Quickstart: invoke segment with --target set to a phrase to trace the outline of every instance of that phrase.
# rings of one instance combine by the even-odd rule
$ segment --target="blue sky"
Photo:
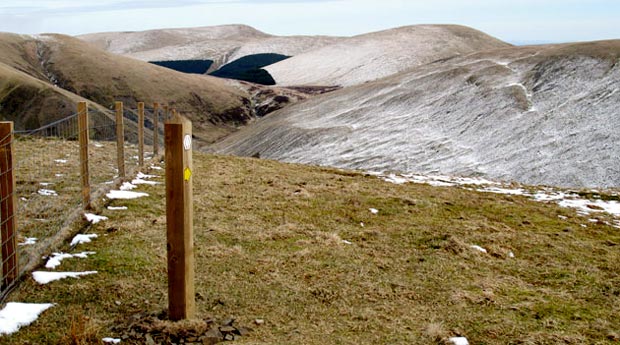
[[[96,0],[1,0],[0,5],[0,31],[32,34],[46,32],[73,34],[108,31],[129,31],[162,28],[203,26],[226,24],[246,24],[268,33],[280,35],[311,34],[336,35],[348,36],[400,26],[426,23],[459,24],[470,26],[512,43],[555,42],[584,41],[606,39],[620,39],[620,0],[523,0],[513,1],[491,0],[232,0]]]

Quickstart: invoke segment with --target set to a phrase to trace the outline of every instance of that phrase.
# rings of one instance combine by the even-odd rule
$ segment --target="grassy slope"
[[[0,117],[4,120],[14,121],[17,129],[32,128],[36,128],[42,125],[66,116],[72,112],[71,108],[75,108],[75,103],[82,99],[78,96],[57,88],[53,88],[51,85],[15,69],[4,64],[0,63]],[[50,115],[44,116],[45,112],[50,109],[54,110]]]
[[[581,227],[587,221],[570,210],[513,197],[418,185],[392,185],[362,174],[249,159],[194,154],[196,277],[199,317],[237,317],[238,323],[249,325],[256,317],[267,321],[238,344],[268,343],[273,344],[428,344],[451,335],[462,334],[473,344],[559,344],[604,343],[620,330],[617,318],[620,313],[620,235],[617,230],[599,223]],[[89,230],[101,236],[94,243],[80,246],[76,251],[93,250],[98,254],[90,259],[64,261],[60,270],[99,270],[98,275],[37,286],[29,277],[10,301],[59,303],[30,327],[2,341],[8,344],[68,342],[68,333],[93,342],[111,334],[108,328],[141,311],[161,311],[166,307],[164,186],[140,187],[152,196],[134,201],[113,201],[113,205],[129,205],[129,211],[102,211],[111,218]],[[490,250],[487,255],[468,247],[474,243]],[[378,216],[368,212],[370,207],[379,209]],[[513,251],[517,258],[508,258],[509,251]],[[560,220],[557,215],[566,215],[569,220]]]
[[[0,63],[6,64],[5,68],[0,69],[0,77],[4,80],[11,78],[17,83],[23,82],[23,78],[15,79],[9,74],[22,73],[45,84],[37,83],[39,89],[56,89],[49,80],[50,76],[56,79],[58,87],[110,109],[115,100],[123,100],[127,107],[136,108],[136,102],[143,101],[149,104],[156,102],[169,104],[193,120],[198,126],[195,133],[201,138],[210,141],[228,133],[252,118],[250,106],[249,93],[243,89],[219,78],[184,74],[144,62],[115,55],[102,51],[87,43],[72,37],[60,35],[48,35],[43,39],[11,34],[0,34]],[[47,94],[42,94],[35,90],[30,90],[30,85],[24,85],[29,91],[16,93],[2,92],[2,102],[12,102],[22,107],[2,116],[9,117],[34,111],[28,107],[29,101],[35,100],[37,104],[47,102]],[[46,108],[38,107],[35,112],[41,113],[70,115],[75,109],[64,109],[69,101],[64,99],[63,106],[57,105]],[[33,84],[30,80],[24,84]]]
[[[196,134],[208,141],[220,136],[227,132],[226,128],[237,124],[241,124],[250,119],[250,111],[247,107],[247,93],[238,88],[228,85],[227,82],[210,77],[184,74],[144,62],[115,55],[94,49],[88,44],[71,37],[55,35],[53,36],[60,43],[52,47],[50,63],[64,87],[88,98],[103,104],[112,104],[113,100],[125,100],[130,106],[138,100],[151,104],[156,101],[172,106],[201,126],[196,129]]]

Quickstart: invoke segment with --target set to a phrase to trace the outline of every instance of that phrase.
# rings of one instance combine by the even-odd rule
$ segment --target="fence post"
[[[169,107],[168,105],[164,105],[163,107],[164,113],[164,122],[167,121],[169,121],[170,117],[169,119]]]
[[[90,187],[89,164],[88,157],[89,159],[89,154],[88,149],[89,141],[88,106],[86,102],[78,102],[78,128],[79,134],[80,156],[82,192],[83,205],[84,209],[91,209],[90,198]]]
[[[116,116],[116,126],[117,148],[117,157],[118,175],[121,179],[126,177],[124,156],[125,158],[124,147],[124,118],[123,113],[124,111],[122,102],[115,102]]]
[[[169,316],[171,320],[191,319],[195,316],[193,236],[193,201],[192,178],[192,133],[191,122],[180,117],[165,123],[165,156],[167,241],[168,275]]]
[[[13,154],[13,122],[0,122],[0,211],[1,227],[0,225],[1,239],[2,281],[1,286],[2,291],[7,287],[13,284],[18,277],[18,271],[17,234],[15,214],[17,204],[15,191],[16,187]]]
[[[153,157],[157,157],[159,153],[159,135],[158,131],[159,121],[159,107],[160,107],[159,103],[155,102],[154,104],[153,125]]]
[[[141,168],[144,164],[144,102],[139,102],[138,105],[138,141],[139,161],[139,165]]]

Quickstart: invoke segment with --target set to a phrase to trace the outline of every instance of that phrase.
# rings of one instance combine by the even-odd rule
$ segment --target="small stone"
[[[231,341],[235,340],[235,338],[233,334],[226,334],[224,338],[225,341]]]
[[[227,334],[235,332],[237,329],[235,327],[231,326],[222,326],[218,329],[224,334]]]
[[[205,339],[206,338],[209,338],[221,340],[223,339],[223,335],[217,328],[213,328],[209,330],[204,334]]]
[[[256,325],[263,325],[265,322],[265,320],[263,319],[255,319],[254,322]]]

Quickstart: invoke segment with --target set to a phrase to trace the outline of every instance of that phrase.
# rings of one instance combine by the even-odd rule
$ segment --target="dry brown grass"
[[[236,318],[239,324],[252,325],[255,319],[265,319],[265,323],[237,342],[241,344],[439,344],[450,336],[465,335],[471,343],[504,344],[604,344],[612,341],[609,335],[619,333],[620,297],[620,259],[617,249],[620,238],[617,230],[600,222],[581,227],[587,221],[570,210],[521,198],[420,185],[392,185],[362,174],[249,159],[194,154],[196,291],[199,318]],[[98,275],[39,286],[29,278],[10,299],[14,301],[59,303],[31,326],[4,340],[9,344],[36,343],[59,343],[71,325],[70,311],[79,308],[97,325],[97,339],[113,335],[111,329],[138,312],[160,312],[166,308],[166,260],[163,185],[139,188],[150,193],[150,197],[131,201],[114,201],[113,205],[128,205],[129,211],[101,211],[111,219],[88,230],[101,236],[94,242],[77,249],[97,251],[91,259],[63,261],[62,270],[99,270]],[[489,253],[480,253],[469,247],[474,244],[487,248]],[[368,212],[370,207],[379,209],[377,216]],[[508,251],[515,252],[517,258],[508,258]],[[570,217],[562,221],[558,215]]]

